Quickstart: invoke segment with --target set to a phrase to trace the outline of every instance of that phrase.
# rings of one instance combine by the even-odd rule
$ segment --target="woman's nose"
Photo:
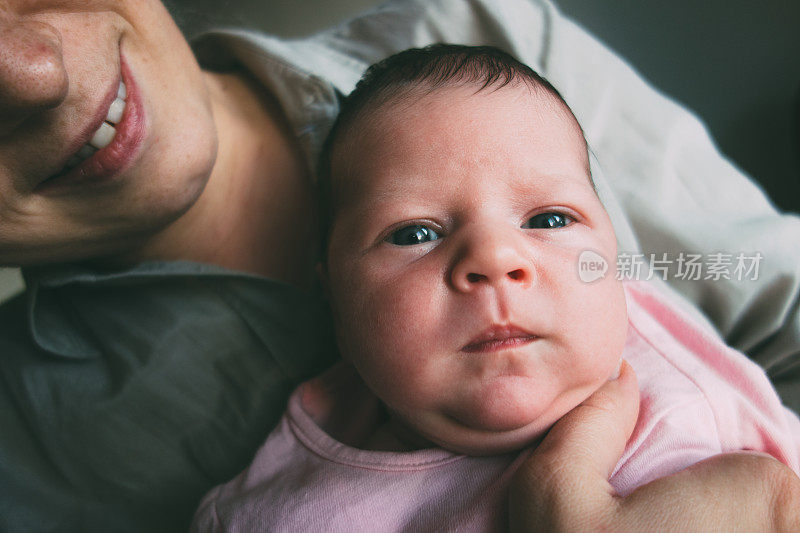
[[[1,15],[0,24],[0,134],[8,133],[29,117],[44,110],[58,107],[64,100],[68,92],[68,79],[62,56],[61,36],[55,28],[48,24],[36,21],[22,20],[12,16]]]
[[[469,292],[483,285],[497,286],[506,282],[524,288],[530,287],[534,278],[534,271],[532,261],[525,249],[521,236],[492,234],[487,230],[482,231],[473,231],[473,236],[465,244],[451,272],[451,280],[454,287],[461,292]]]

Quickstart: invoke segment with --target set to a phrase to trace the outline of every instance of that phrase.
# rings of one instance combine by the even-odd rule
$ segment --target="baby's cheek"
[[[615,369],[623,350],[627,336],[628,325],[626,301],[622,283],[612,277],[602,280],[597,288],[594,314],[596,322],[594,329],[596,357],[603,362],[605,366]]]
[[[436,350],[437,328],[441,326],[440,322],[431,306],[430,292],[417,284],[398,280],[393,283],[372,285],[368,291],[360,292],[360,298],[350,295],[348,300],[357,307],[350,310],[348,321],[337,327],[341,345],[350,352],[347,356],[356,366],[364,378],[376,390],[386,391],[385,401],[407,395],[413,396],[412,390],[418,387],[425,390],[428,370],[433,363],[433,354]]]
[[[578,380],[584,383],[604,382],[615,369],[621,355],[627,335],[627,316],[624,291],[620,282],[611,275],[588,283],[579,280],[571,284],[571,289],[564,294],[561,300],[565,312],[561,316],[559,327],[572,353],[573,374],[579,372],[583,375]]]

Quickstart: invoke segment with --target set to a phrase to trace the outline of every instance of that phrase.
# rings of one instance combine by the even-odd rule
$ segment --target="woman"
[[[365,65],[388,53],[436,39],[500,41],[505,47],[536,55],[539,47],[514,37],[525,20],[525,35],[542,33],[553,6],[531,2],[398,2],[315,39],[289,43],[245,33],[212,34],[194,43],[204,71],[164,7],[158,0],[2,1],[0,13],[0,264],[25,266],[26,292],[0,309],[0,423],[4,433],[0,445],[0,530],[169,531],[184,529],[202,492],[239,472],[277,419],[292,386],[331,360],[326,322],[317,299],[310,292],[314,226],[309,165],[336,110],[336,89],[347,93]]]

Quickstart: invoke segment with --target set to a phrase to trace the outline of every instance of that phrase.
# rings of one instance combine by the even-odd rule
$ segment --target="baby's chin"
[[[587,383],[582,386],[563,389],[554,385],[552,389],[542,386],[534,393],[527,387],[508,387],[507,380],[500,380],[501,386],[496,386],[487,394],[450,411],[430,411],[405,417],[409,426],[428,441],[453,452],[474,456],[497,455],[514,452],[536,445],[556,422],[583,401],[603,383]]]
[[[409,412],[394,411],[407,427],[425,440],[453,452],[476,456],[505,454],[536,445],[551,427],[563,416],[583,401],[601,385],[603,381],[591,381],[578,386],[562,387],[555,379],[532,389],[528,379],[511,379],[506,378],[482,381],[480,394],[472,394],[464,401],[442,408]]]
[[[513,425],[507,416],[499,419],[486,419],[478,423],[473,419],[468,425],[454,418],[444,415],[439,414],[427,417],[424,424],[405,422],[411,430],[427,441],[452,452],[474,456],[498,455],[518,451],[537,444],[559,417],[536,418],[523,422],[518,420]]]
[[[473,456],[500,455],[519,451],[525,448],[537,445],[551,425],[542,429],[538,427],[535,431],[529,428],[520,428],[516,430],[499,432],[489,431],[479,431],[473,430],[459,434],[456,438],[451,434],[446,439],[429,438],[435,444],[452,452]]]
[[[473,404],[462,405],[463,409],[448,413],[440,413],[431,415],[424,426],[417,426],[427,439],[449,450],[470,455],[491,455],[509,453],[536,444],[558,419],[583,400],[586,395],[584,390],[576,393],[547,394],[544,387],[540,392],[545,394],[535,394],[526,388],[522,388],[523,394],[500,394],[501,390],[493,390]]]

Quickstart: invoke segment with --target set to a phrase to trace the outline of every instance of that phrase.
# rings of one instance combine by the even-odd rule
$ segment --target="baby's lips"
[[[522,341],[530,341],[538,337],[530,332],[512,324],[506,325],[502,325],[494,324],[472,339],[462,348],[462,351],[471,352],[479,351],[483,348],[494,342],[500,342],[515,339]]]

